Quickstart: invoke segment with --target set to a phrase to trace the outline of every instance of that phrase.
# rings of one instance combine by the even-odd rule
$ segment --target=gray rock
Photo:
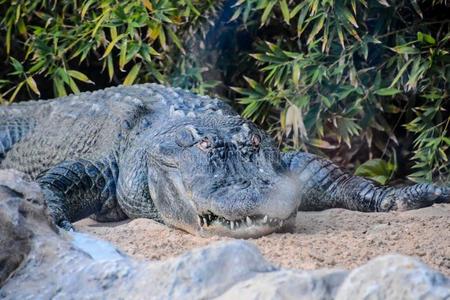
[[[240,282],[227,291],[226,293],[217,298],[222,300],[229,299],[245,299],[249,300],[254,299],[285,299],[308,300],[321,300],[334,299],[337,289],[344,280],[348,273],[347,271],[331,270],[305,271],[289,270],[279,270],[279,271],[261,274],[259,274],[248,280]]]
[[[430,268],[426,265],[418,260],[407,256],[393,254],[375,258],[368,263],[352,271],[348,276],[337,293],[336,300],[356,299],[378,299],[382,300],[393,299],[397,300],[404,299],[425,299],[429,300],[436,299],[450,299],[450,280],[440,273]]]
[[[248,242],[241,240],[236,240],[230,242],[213,244],[212,246],[188,252],[181,256],[156,264],[151,267],[153,277],[157,278],[158,294],[156,298],[163,299],[207,299],[218,296],[237,283],[247,280],[261,274],[276,271],[275,267],[265,261],[256,246]]]
[[[23,199],[42,199],[38,184],[28,184],[25,180],[22,173],[12,170],[10,171],[0,171],[0,182],[3,183],[0,187],[0,281],[0,287],[19,267],[28,255],[31,249],[30,243],[32,236],[32,231],[22,224],[23,216],[37,209],[44,204],[41,202],[37,202],[31,205]],[[42,210],[38,216],[44,216],[44,211]]]

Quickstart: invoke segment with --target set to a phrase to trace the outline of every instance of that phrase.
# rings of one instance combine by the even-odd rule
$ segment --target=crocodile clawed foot
[[[438,187],[436,192],[437,198],[435,199],[435,203],[450,203],[450,188],[448,187]]]
[[[424,184],[417,184],[413,186],[398,189],[388,197],[392,204],[392,210],[397,210],[402,211],[416,209],[430,206],[436,203],[450,203],[450,188],[437,186],[436,185],[423,183]]]

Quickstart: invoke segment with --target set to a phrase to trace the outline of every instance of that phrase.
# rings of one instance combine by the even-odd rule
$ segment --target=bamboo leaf
[[[294,18],[297,13],[307,4],[307,1],[302,1],[301,3],[294,7],[295,8],[290,11],[290,19]]]
[[[410,0],[411,3],[414,9],[418,15],[422,18],[423,18],[423,15],[421,10],[417,2],[417,0]]]
[[[21,5],[19,5],[21,4],[17,5],[16,11],[15,22],[13,23],[17,24],[18,20],[20,19],[21,9]]]
[[[30,87],[33,92],[39,96],[40,96],[40,92],[34,79],[31,76],[26,78],[27,85]]]
[[[112,50],[118,41],[124,37],[126,35],[122,34],[111,40],[111,41],[105,51],[103,55],[100,59],[104,59]]]
[[[266,23],[269,16],[274,6],[274,5],[278,2],[273,0],[269,2],[264,11],[261,17],[261,25],[264,25]]]
[[[258,83],[254,80],[246,76],[244,76],[244,78],[250,86],[254,89],[258,86]]]
[[[401,91],[395,88],[387,87],[389,88],[382,88],[375,91],[374,93],[381,96],[391,96],[395,95],[399,93],[401,93]]]
[[[22,36],[26,38],[27,36],[27,28],[23,20],[24,19],[20,19],[18,23],[18,28],[19,32]]]
[[[312,29],[310,34],[307,40],[307,43],[311,43],[316,35],[320,32],[323,27],[325,18],[325,15],[322,15],[322,16],[319,20],[315,22],[313,29]]]
[[[242,12],[242,8],[240,6],[239,8],[235,10],[234,14],[232,16],[228,21],[229,22],[231,22],[235,20],[240,16]]]
[[[398,81],[401,77],[408,67],[413,61],[414,60],[410,60],[406,62],[400,70],[399,72],[394,79],[389,87],[393,87]]]
[[[319,4],[320,1],[318,0],[313,0],[308,2],[310,2],[310,15],[312,15],[312,16],[316,14]]]
[[[171,29],[167,27],[167,29],[166,27],[167,32],[172,40],[178,48],[184,55],[185,53],[185,51],[183,47],[181,42],[177,36]]]
[[[116,39],[118,35],[117,32],[117,28],[115,27],[111,27],[110,30],[111,37],[112,39]]]
[[[18,93],[21,89],[25,83],[25,81],[23,81],[19,83],[15,89],[13,93],[9,99],[9,101],[10,103],[14,101]]]
[[[157,25],[159,26],[151,26],[148,28],[147,37],[150,41],[151,42],[155,41],[159,36],[161,31],[161,25]]]
[[[80,91],[74,80],[71,77],[69,80],[69,86],[74,94],[79,94],[80,92]]]
[[[149,0],[142,0],[143,5],[147,8],[149,12],[153,12],[154,9],[153,6]]]
[[[343,7],[342,12],[344,16],[347,20],[348,21],[356,28],[358,28],[358,25],[356,20],[352,13],[346,8],[344,8]]]
[[[111,82],[114,75],[114,68],[112,56],[108,56],[107,59],[107,66],[109,79]]]
[[[74,70],[68,70],[67,73],[68,73],[70,77],[77,79],[83,82],[94,84],[86,75],[78,71]]]
[[[54,87],[56,91],[57,96],[66,96],[67,94],[66,90],[65,89],[63,81],[59,78],[58,77],[54,77],[53,80]]]
[[[87,3],[82,6],[81,16],[82,21],[83,20],[89,8],[96,0],[90,0],[86,2]]]
[[[97,33],[100,28],[104,23],[109,16],[109,13],[107,12],[102,15],[102,16],[97,22],[92,32],[91,37],[95,37]]]
[[[298,19],[297,26],[297,32],[298,36],[300,36],[306,28],[305,19],[308,12],[308,9],[303,9],[300,14]],[[303,2],[306,3],[306,1]]]
[[[450,146],[450,138],[448,137],[444,137],[446,136],[442,137],[443,141],[448,145]]]
[[[126,63],[127,47],[127,40],[125,39],[122,43],[121,45],[119,59],[119,67],[122,72],[124,71],[124,67]]]
[[[292,74],[292,78],[295,85],[298,85],[300,76],[300,65],[296,63],[293,65]]]
[[[281,0],[280,3],[280,7],[284,20],[288,25],[290,21],[290,14],[288,6],[286,0]]]
[[[401,46],[397,46],[393,48],[390,48],[394,51],[400,54],[416,54],[420,53],[420,51],[419,49],[408,46],[403,45]]]
[[[356,4],[356,1],[355,0],[351,0],[351,4],[353,12],[356,16],[357,13]]]
[[[20,74],[24,73],[24,68],[22,64],[16,59],[14,57],[10,57],[11,63],[14,69],[16,74]]]
[[[63,82],[67,84],[69,84],[70,78],[66,70],[66,69],[60,67],[56,70],[55,74],[58,75],[59,79],[62,79]]]
[[[7,28],[6,39],[6,51],[7,55],[9,55],[11,47],[11,34],[12,26],[8,26]]]
[[[344,37],[342,29],[342,27],[338,24],[336,31],[337,30],[339,40],[341,45],[344,50],[345,48]]]
[[[308,144],[309,144],[315,147],[322,149],[326,149],[331,150],[336,149],[340,146],[338,145],[333,145],[328,142],[328,141],[320,139],[311,139]]]
[[[166,50],[167,49],[166,38],[165,32],[163,27],[160,27],[159,29],[159,33],[158,38],[162,48]]]
[[[428,44],[435,45],[436,43],[436,41],[431,35],[427,34],[423,34],[423,37],[424,41],[428,43]]]
[[[132,85],[134,82],[136,78],[139,73],[141,67],[141,63],[135,64],[128,74],[125,79],[123,83],[125,85]]]
[[[240,5],[241,5],[247,1],[248,0],[238,0],[235,4],[234,3],[232,7],[236,7]]]
[[[390,4],[386,1],[388,0],[377,0],[380,4],[386,7],[390,7]]]
[[[193,11],[195,15],[199,16],[201,15],[200,11],[198,11],[196,7],[192,4],[191,0],[185,0],[187,5],[188,5],[189,8]]]

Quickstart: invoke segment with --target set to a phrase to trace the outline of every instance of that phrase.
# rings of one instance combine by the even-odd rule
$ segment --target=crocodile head
[[[244,238],[257,237],[277,231],[284,231],[292,227],[297,211],[296,187],[285,173],[285,168],[281,160],[279,151],[269,136],[250,122],[237,117],[228,117],[219,119],[198,119],[193,124],[181,124],[157,135],[157,145],[150,151],[149,184],[150,194],[161,217],[165,223],[192,233],[205,236],[212,235],[220,235]]]

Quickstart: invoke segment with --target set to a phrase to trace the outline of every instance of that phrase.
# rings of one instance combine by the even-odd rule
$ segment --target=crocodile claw
[[[399,189],[392,195],[395,202],[394,209],[399,210],[409,210],[421,208],[430,206],[436,203],[450,203],[450,188],[446,187],[442,187],[431,184],[423,183],[408,187]]]

